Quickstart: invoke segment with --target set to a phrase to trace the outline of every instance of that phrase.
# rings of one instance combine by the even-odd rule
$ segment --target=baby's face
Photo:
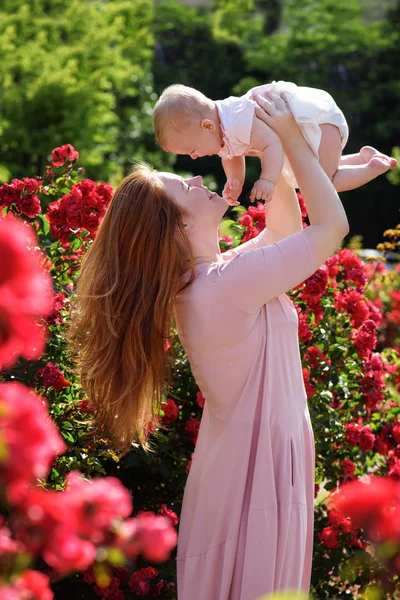
[[[189,155],[193,159],[206,156],[210,156],[218,153],[222,145],[222,139],[219,127],[210,125],[210,121],[203,120],[201,123],[192,121],[186,129],[182,132],[178,132],[172,131],[168,133],[167,140],[166,149],[171,152],[177,154]]]

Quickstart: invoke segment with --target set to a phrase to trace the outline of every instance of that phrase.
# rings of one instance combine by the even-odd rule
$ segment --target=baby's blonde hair
[[[180,84],[175,84],[168,87],[163,91],[156,104],[153,110],[153,124],[156,138],[159,145],[165,149],[167,138],[167,129],[177,132],[181,132],[189,125],[190,121],[194,117],[201,119],[207,116],[213,108],[213,102],[201,92],[191,87]]]

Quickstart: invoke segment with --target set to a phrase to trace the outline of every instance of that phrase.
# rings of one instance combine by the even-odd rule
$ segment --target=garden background
[[[180,504],[204,404],[178,340],[171,339],[172,387],[167,390],[159,427],[149,433],[156,452],[148,454],[135,447],[121,460],[90,421],[91,407],[74,374],[66,340],[68,314],[82,255],[93,239],[116,184],[138,159],[159,169],[202,175],[210,188],[221,192],[225,180],[219,158],[192,159],[165,154],[155,144],[150,113],[158,95],[170,83],[180,82],[198,88],[214,99],[240,94],[255,84],[281,79],[328,90],[342,108],[350,125],[349,154],[367,143],[400,158],[400,38],[400,1],[381,2],[349,0],[216,0],[197,6],[172,1],[108,0],[3,0],[0,6],[0,205],[4,217],[15,214],[29,223],[45,256],[39,265],[51,278],[52,304],[26,310],[37,289],[32,287],[27,268],[24,302],[13,306],[4,291],[15,284],[9,265],[4,248],[15,227],[11,220],[0,231],[0,250],[4,250],[0,272],[0,367],[0,426],[0,468],[4,523],[0,531],[0,600],[21,598],[37,600],[103,598],[176,597],[175,550],[170,527],[179,532]],[[299,329],[305,381],[316,440],[316,527],[312,591],[314,598],[395,598],[399,594],[400,526],[383,535],[355,517],[339,515],[325,496],[339,485],[374,473],[396,483],[400,476],[399,380],[400,270],[377,261],[364,263],[356,254],[361,242],[354,238],[290,296],[299,311]],[[386,240],[379,249],[397,251],[399,170],[342,196],[354,235],[369,249]],[[72,545],[67,529],[72,527],[68,510],[55,515],[51,505],[63,503],[65,477],[76,469],[86,477],[116,476],[133,495],[133,513],[126,496],[123,512],[109,513],[95,540],[79,520]],[[19,382],[35,390],[46,402],[61,435],[38,472],[32,466],[32,483],[38,476],[45,496],[25,497],[14,489],[22,476],[15,464],[38,443],[39,422],[33,421],[31,435],[19,425],[24,438],[16,441],[17,408],[26,391],[12,387]],[[241,209],[232,209],[220,231],[223,250],[257,234],[265,225],[263,206],[248,207],[248,194],[260,168],[256,159],[249,159]],[[40,331],[47,341],[39,351],[33,353],[29,319],[41,317]],[[103,515],[105,508],[96,504],[106,488],[84,503]],[[26,573],[27,567],[48,577],[33,585]],[[137,524],[156,514],[165,517],[157,527]],[[156,531],[146,542],[137,542],[138,531]],[[115,480],[108,480],[109,489],[124,496]],[[75,495],[81,485],[69,476]],[[133,515],[129,528],[120,522]]]

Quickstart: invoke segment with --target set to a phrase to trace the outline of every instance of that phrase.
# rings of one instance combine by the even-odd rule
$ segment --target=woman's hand
[[[258,103],[254,110],[257,118],[267,124],[279,137],[284,146],[288,146],[297,143],[306,143],[294,118],[288,103],[283,93],[278,95],[265,90],[265,97],[258,95],[253,99]]]

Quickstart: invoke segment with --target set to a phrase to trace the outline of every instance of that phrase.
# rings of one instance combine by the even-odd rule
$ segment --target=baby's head
[[[215,103],[197,90],[187,86],[178,84],[170,86],[164,90],[154,108],[153,115],[154,128],[157,141],[164,150],[178,154],[188,154],[194,159],[199,157],[218,153],[222,144],[222,136],[218,113]]]

